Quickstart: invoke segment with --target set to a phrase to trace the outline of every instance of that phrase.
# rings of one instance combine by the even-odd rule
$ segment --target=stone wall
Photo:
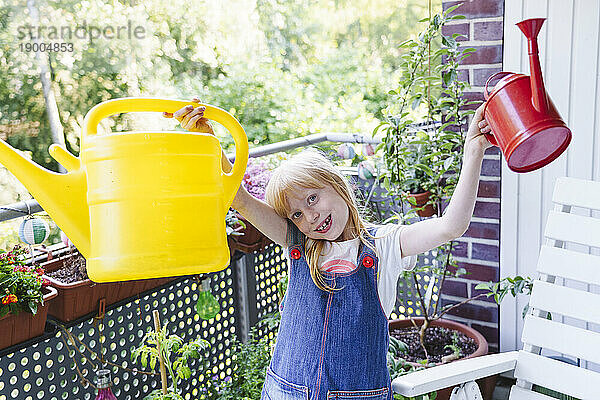
[[[455,303],[478,294],[474,287],[481,282],[499,280],[500,197],[501,173],[500,151],[494,147],[486,152],[483,163],[478,195],[473,218],[468,231],[457,243],[454,253],[459,265],[467,270],[469,274],[457,279],[452,279],[445,284],[442,296],[442,304]],[[464,3],[452,13],[464,15],[466,19],[455,20],[444,28],[443,33],[448,36],[456,32],[466,36],[461,39],[461,46],[475,48],[476,52],[463,61],[460,77],[470,83],[471,89],[465,94],[469,100],[483,100],[485,82],[490,75],[502,70],[503,25],[504,0],[473,0],[449,1],[443,0],[444,10],[454,5]],[[498,351],[499,343],[499,308],[492,300],[484,297],[453,310],[444,317],[465,323],[481,332],[489,342],[491,351]]]

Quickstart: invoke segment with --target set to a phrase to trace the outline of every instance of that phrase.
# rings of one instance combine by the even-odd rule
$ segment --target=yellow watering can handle
[[[85,146],[86,136],[97,135],[97,126],[101,120],[111,115],[127,112],[174,112],[183,107],[189,105],[206,107],[204,114],[206,118],[221,123],[233,136],[236,147],[235,160],[232,171],[228,174],[224,172],[225,204],[227,210],[231,204],[244,175],[248,159],[248,146],[247,137],[243,128],[237,120],[225,110],[214,106],[186,101],[151,98],[121,98],[100,103],[91,109],[87,114],[84,120],[82,139],[82,146]]]

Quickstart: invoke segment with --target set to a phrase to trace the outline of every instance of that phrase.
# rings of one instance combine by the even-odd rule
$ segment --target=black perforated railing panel
[[[199,335],[212,345],[205,353],[203,361],[195,360],[190,363],[193,370],[192,378],[182,382],[186,400],[200,398],[200,391],[206,379],[224,379],[232,374],[229,346],[232,337],[236,332],[236,320],[232,281],[232,267],[210,275],[210,284],[213,295],[218,299],[221,309],[216,317],[207,321],[199,318],[194,309],[198,296],[198,283],[193,279],[183,279],[130,302],[107,311],[100,325],[94,318],[81,322],[67,328],[73,337],[84,343],[94,352],[100,353],[100,333],[104,338],[102,342],[104,359],[129,369],[142,368],[139,362],[134,365],[130,359],[131,350],[139,344],[146,331],[153,328],[152,311],[158,309],[163,324],[168,324],[168,331],[187,340]],[[17,399],[46,399],[50,400],[69,399],[95,399],[95,391],[90,385],[81,385],[77,370],[77,366],[84,377],[92,381],[100,362],[76,340],[79,350],[89,356],[87,361],[73,349],[72,343],[68,341],[71,351],[65,345],[66,336],[59,330],[55,336],[0,358],[0,400]],[[160,377],[140,374],[107,365],[112,371],[114,385],[112,389],[119,400],[134,400],[141,399],[153,390],[160,387]],[[203,374],[202,361],[211,365]]]

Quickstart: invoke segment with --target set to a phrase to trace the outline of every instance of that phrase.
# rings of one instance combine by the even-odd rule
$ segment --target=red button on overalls
[[[362,264],[367,268],[369,268],[373,266],[374,262],[373,258],[369,256],[365,256],[363,259]]]
[[[299,259],[301,256],[301,254],[299,250],[297,249],[292,249],[290,253],[291,258],[295,260]]]

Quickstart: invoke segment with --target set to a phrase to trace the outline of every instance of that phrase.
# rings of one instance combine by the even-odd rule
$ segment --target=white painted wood
[[[556,400],[553,398],[545,395],[521,388],[517,386],[513,386],[511,389],[509,400]]]
[[[569,147],[568,170],[568,175],[579,178],[592,179],[593,169],[592,161],[594,133],[593,128],[594,114],[596,107],[595,91],[591,90],[597,82],[598,78],[597,74],[598,68],[597,61],[600,9],[600,3],[596,0],[579,0],[574,2],[574,18],[572,46],[572,73],[570,77],[571,87],[570,93],[572,100],[570,104],[570,127],[573,133],[573,140]]]
[[[392,387],[395,393],[398,393],[408,397],[416,396],[444,388],[458,385],[462,383],[513,370],[515,367],[518,352],[514,351],[456,361],[451,363],[419,371],[413,373],[398,377],[392,381]]]
[[[542,273],[579,281],[596,285],[600,285],[600,256],[575,252],[565,249],[543,245],[541,250],[537,270]]]
[[[600,321],[600,295],[594,293],[582,291],[567,287],[540,281],[535,281],[530,300],[530,307],[567,316],[578,319],[598,324]]]
[[[532,344],[547,349],[551,349],[560,353],[598,363],[600,363],[600,334],[595,332],[563,324],[559,322],[528,315],[525,321],[522,339],[522,342]]]
[[[524,19],[532,17],[548,17],[539,36],[541,62],[547,91],[564,120],[573,132],[573,140],[568,150],[559,158],[536,173],[517,174],[509,170],[503,159],[502,182],[500,254],[500,276],[536,276],[535,267],[538,253],[545,229],[547,213],[552,207],[552,194],[556,178],[563,176],[600,180],[600,23],[600,2],[596,0],[505,0],[503,70],[529,74],[529,65],[524,37],[514,24]],[[521,311],[527,299],[522,297],[515,299],[507,295],[500,308],[500,347],[502,351],[518,349],[522,326]],[[566,248],[578,248],[569,244]]]
[[[556,203],[591,209],[596,210],[600,210],[600,182],[592,182],[588,180],[566,177],[561,177],[557,179],[557,183],[554,189],[552,201]]]
[[[515,372],[516,377],[559,392],[570,395],[582,400],[596,400],[600,399],[600,374],[595,372],[578,367],[562,362],[526,352],[520,351],[518,357]]]
[[[519,233],[517,223],[519,190],[517,175],[509,170],[503,157],[502,162],[501,203],[500,202],[501,216],[500,243],[500,278],[517,275],[517,244]],[[520,57],[523,44],[521,37],[522,33],[513,25],[521,19],[521,0],[505,0],[504,24],[503,71],[520,71]],[[503,301],[500,307],[500,351],[509,351],[521,348],[518,331],[521,317],[517,309],[517,300],[508,295]]]
[[[600,247],[600,219],[593,218],[567,213],[558,212],[551,210],[548,217],[545,234],[549,239],[560,240],[566,242],[571,242],[587,246]]]

